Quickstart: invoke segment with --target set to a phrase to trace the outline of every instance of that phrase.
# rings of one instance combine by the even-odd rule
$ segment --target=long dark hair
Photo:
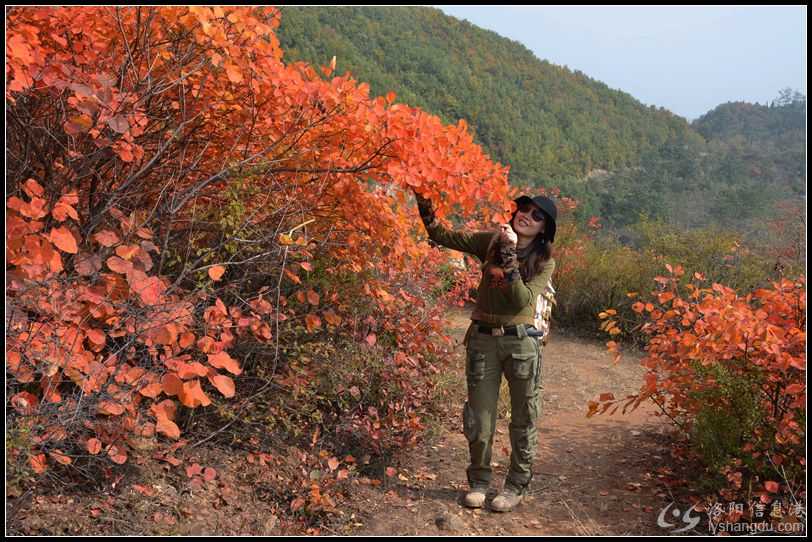
[[[546,232],[537,234],[531,243],[532,248],[528,256],[523,259],[519,258],[519,270],[522,278],[525,282],[530,280],[541,271],[545,263],[549,261],[553,256],[552,243],[547,239]],[[492,243],[487,256],[488,261],[495,261],[496,255],[496,247],[497,243]],[[513,214],[509,223],[512,228],[517,212],[516,210]],[[545,228],[550,220],[545,212]]]

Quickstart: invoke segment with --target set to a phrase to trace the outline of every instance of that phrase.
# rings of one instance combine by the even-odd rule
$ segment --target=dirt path
[[[653,416],[654,407],[644,404],[632,414],[585,418],[586,403],[607,390],[619,397],[638,390],[643,371],[636,356],[626,355],[616,367],[601,344],[554,333],[543,352],[542,411],[538,422],[539,446],[528,498],[510,514],[497,514],[486,509],[468,510],[459,503],[467,484],[464,470],[468,464],[467,443],[459,427],[465,391],[463,335],[469,323],[467,311],[455,310],[451,317],[456,344],[454,369],[459,378],[454,403],[448,406],[449,415],[438,437],[415,450],[397,474],[378,488],[362,487],[351,506],[355,511],[354,534],[363,535],[663,535],[668,533],[656,525],[659,512],[670,500],[658,482],[668,462],[665,434],[669,428],[662,418]],[[501,408],[494,444],[494,478],[488,502],[501,487],[509,464],[509,440],[505,405]],[[503,386],[500,403],[506,394]]]

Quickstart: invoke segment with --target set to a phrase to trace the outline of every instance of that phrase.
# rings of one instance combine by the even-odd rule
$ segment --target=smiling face
[[[523,203],[518,209],[512,223],[512,227],[519,237],[533,238],[540,233],[544,232],[545,222],[544,214],[539,207],[531,203]]]

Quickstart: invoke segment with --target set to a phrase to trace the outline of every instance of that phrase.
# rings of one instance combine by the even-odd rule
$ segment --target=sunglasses
[[[532,212],[531,217],[536,222],[542,222],[545,218],[545,213],[533,205],[528,203],[525,203],[518,206],[518,210],[525,214]]]

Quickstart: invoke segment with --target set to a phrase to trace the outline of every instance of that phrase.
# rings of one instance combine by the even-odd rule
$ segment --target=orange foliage
[[[17,383],[29,386],[10,401],[30,427],[49,426],[47,415],[73,420],[68,430],[80,435],[93,455],[103,452],[116,464],[127,461],[126,435],[180,437],[174,418],[178,402],[189,408],[210,404],[212,389],[227,399],[236,395],[232,375],[241,375],[241,362],[228,353],[242,337],[268,343],[276,338],[269,324],[297,316],[282,295],[275,307],[261,290],[232,305],[184,283],[194,272],[207,270],[210,281],[241,280],[237,263],[186,261],[174,276],[167,275],[166,252],[203,210],[224,208],[226,190],[236,178],[247,180],[262,196],[243,201],[244,229],[276,232],[261,238],[280,265],[279,276],[304,287],[306,314],[300,314],[311,333],[332,325],[358,328],[343,292],[315,291],[299,268],[309,272],[316,239],[323,243],[335,272],[367,273],[363,292],[380,316],[368,323],[358,341],[391,331],[404,348],[425,345],[428,334],[442,331],[435,310],[427,323],[401,322],[399,316],[415,306],[415,297],[396,284],[416,268],[437,264],[442,257],[414,238],[416,215],[407,195],[411,187],[434,200],[440,220],[452,213],[503,221],[510,208],[506,168],[494,163],[475,145],[464,121],[445,127],[438,118],[385,97],[369,97],[369,86],[324,68],[327,80],[305,63],[285,64],[274,31],[280,21],[277,9],[262,7],[15,7],[8,10],[6,58],[9,168],[7,178],[7,266],[8,285],[7,368]],[[32,469],[45,470],[48,460],[36,447],[30,451]],[[304,215],[312,218],[285,233],[275,226],[299,220]],[[81,420],[68,414],[88,409],[104,416]],[[419,427],[419,422],[404,407],[405,426]],[[63,463],[61,452],[49,457]]]
[[[644,318],[642,329],[650,338],[642,364],[648,371],[639,393],[620,400],[603,396],[597,401],[590,402],[588,416],[623,407],[623,411],[636,408],[647,399],[653,400],[669,418],[687,432],[701,409],[711,406],[708,401],[717,401],[716,409],[730,408],[719,388],[722,384],[710,373],[701,369],[721,365],[727,373],[743,382],[754,383],[764,417],[752,435],[746,435],[743,450],[752,456],[762,472],[771,471],[776,465],[793,466],[804,470],[806,402],[806,292],[804,275],[795,280],[782,279],[766,289],[760,289],[743,296],[728,287],[715,283],[708,287],[702,287],[703,276],[697,273],[685,287],[680,287],[679,277],[685,273],[681,266],[667,266],[671,276],[655,278],[662,288],[655,293],[656,303],[635,303],[632,309]],[[618,353],[618,345],[612,341],[606,344],[612,352]],[[726,473],[729,479],[736,478],[733,465]]]

